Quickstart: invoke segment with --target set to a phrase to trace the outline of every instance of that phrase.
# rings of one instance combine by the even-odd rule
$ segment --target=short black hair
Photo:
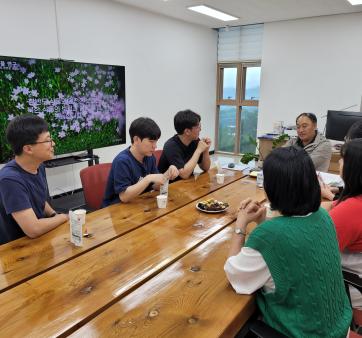
[[[341,156],[343,159],[343,164],[342,177],[345,185],[339,198],[337,204],[344,200],[348,198],[357,196],[362,194],[362,138],[357,138],[347,142],[342,146],[341,151]]]
[[[194,127],[198,126],[201,120],[201,116],[198,114],[188,109],[181,111],[177,112],[174,118],[174,126],[177,133],[179,135],[183,134],[185,129],[191,129]]]
[[[305,112],[301,113],[301,114],[297,116],[296,121],[296,125],[298,120],[298,119],[303,116],[308,117],[313,123],[317,124],[317,118],[315,114],[314,113],[310,113]]]
[[[30,144],[34,144],[37,140],[40,134],[48,131],[48,126],[47,122],[43,119],[35,115],[29,114],[23,114],[25,115],[16,116],[9,124],[6,130],[6,137],[15,155],[21,155],[23,151],[23,146]]]
[[[129,134],[131,139],[131,144],[135,141],[132,139],[136,136],[138,136],[142,141],[145,137],[151,140],[157,140],[159,139],[161,135],[161,131],[159,127],[156,123],[155,121],[150,118],[145,117],[141,117],[136,119],[131,123],[129,130]]]
[[[278,148],[272,151],[267,157],[264,162],[263,168],[264,180],[264,188],[270,203],[271,208],[278,211],[283,215],[287,216],[302,215],[307,215],[308,213],[317,211],[320,206],[321,192],[320,187],[313,162],[305,150],[296,146]]]
[[[355,122],[349,129],[346,135],[346,140],[350,140],[358,138],[362,138],[362,119],[360,120]]]

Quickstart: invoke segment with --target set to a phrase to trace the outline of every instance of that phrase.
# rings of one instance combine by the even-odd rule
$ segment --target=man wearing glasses
[[[9,124],[6,133],[7,139],[15,155],[15,159],[8,162],[0,171],[0,244],[3,244],[26,235],[31,238],[36,238],[60,225],[68,220],[67,214],[57,214],[47,202],[49,196],[45,172],[44,161],[52,159],[54,155],[54,143],[49,133],[47,123],[40,117],[33,115],[22,115],[14,118]]]
[[[163,151],[159,163],[158,168],[160,172],[164,172],[170,165],[174,165],[179,171],[179,178],[186,179],[192,175],[197,164],[199,164],[200,168],[205,171],[209,170],[210,166],[209,147],[210,149],[211,141],[208,137],[200,139],[199,137],[201,129],[201,119],[200,115],[190,110],[184,110],[177,113],[174,118],[174,126],[177,134],[170,138],[164,145]]]

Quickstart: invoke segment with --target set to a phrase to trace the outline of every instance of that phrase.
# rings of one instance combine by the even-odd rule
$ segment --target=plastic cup
[[[158,208],[166,208],[167,204],[167,195],[158,195],[157,198],[157,204]]]
[[[222,173],[217,173],[216,175],[217,183],[219,184],[223,184],[224,182],[225,175]]]
[[[86,214],[86,210],[84,209],[78,209],[74,211],[74,214],[77,215],[78,220],[80,221],[83,226],[85,223]]]

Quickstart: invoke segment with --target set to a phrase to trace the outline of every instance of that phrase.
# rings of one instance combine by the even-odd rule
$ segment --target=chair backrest
[[[358,290],[361,294],[362,292],[362,279],[358,274],[350,272],[351,271],[342,270],[344,281],[346,288],[347,294],[350,301],[351,303],[351,299],[349,286],[351,286]],[[351,329],[354,330],[358,327],[362,327],[362,310],[358,309],[353,309],[353,320],[351,325]]]
[[[158,149],[160,150],[155,150],[154,155],[156,159],[156,166],[158,166],[159,161],[163,151],[163,149]]]
[[[87,205],[90,209],[96,210],[100,208],[102,203],[109,174],[111,167],[112,163],[104,163],[91,166],[85,168],[80,171],[80,175],[85,201]]]

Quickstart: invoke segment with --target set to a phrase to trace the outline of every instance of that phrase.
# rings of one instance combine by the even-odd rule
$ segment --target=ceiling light
[[[198,6],[194,6],[188,7],[188,9],[202,14],[207,15],[212,17],[223,21],[227,21],[238,20],[238,18],[225,13],[214,9],[210,7],[204,5],[200,5]]]
[[[361,5],[362,4],[362,0],[347,0],[353,5]]]

